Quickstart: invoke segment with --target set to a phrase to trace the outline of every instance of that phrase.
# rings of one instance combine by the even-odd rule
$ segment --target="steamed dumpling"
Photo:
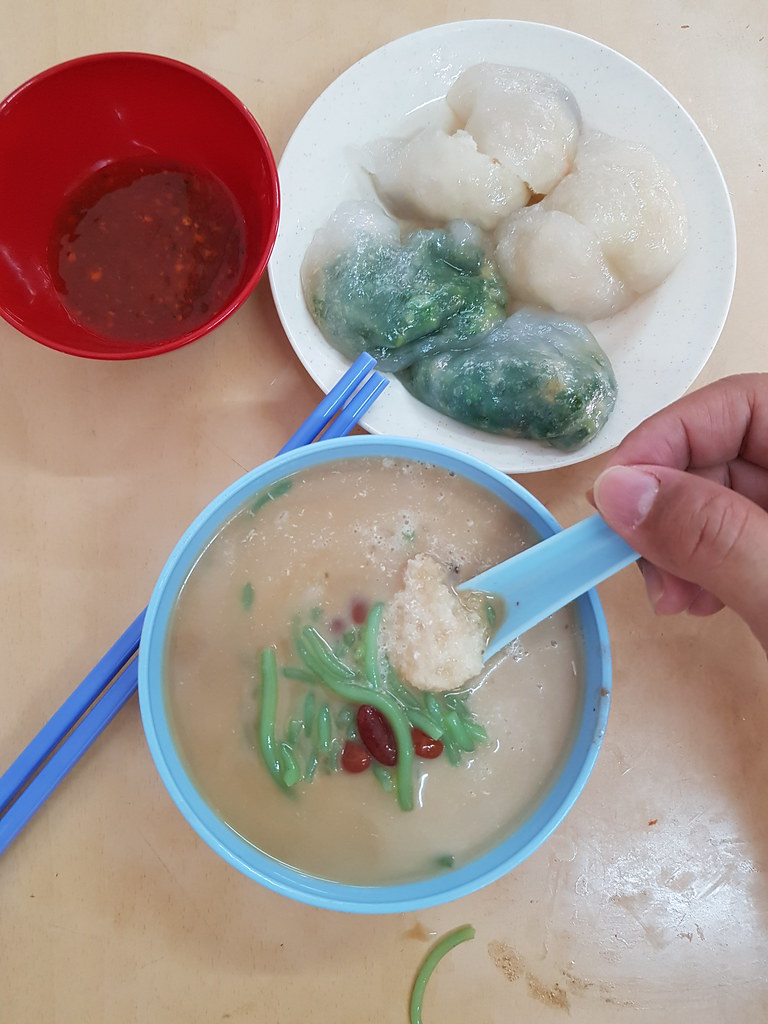
[[[645,147],[595,132],[583,139],[572,170],[542,202],[512,217],[499,228],[496,259],[516,301],[541,305],[589,321],[609,317],[664,280],[681,259],[687,245],[687,223],[681,191],[670,170]]]
[[[470,346],[505,315],[508,296],[501,275],[478,241],[477,231],[457,222],[442,230],[419,230],[400,236],[400,228],[376,203],[343,203],[314,236],[303,261],[301,274],[306,306],[328,342],[351,360],[365,350],[377,359],[380,369],[396,371],[428,353]]]
[[[324,267],[352,248],[363,248],[369,245],[397,245],[400,239],[400,227],[377,203],[348,201],[340,204],[334,212],[316,232],[305,255],[301,269],[301,278],[305,293],[313,290],[315,280]]]
[[[482,63],[466,69],[448,91],[447,100],[462,127],[473,137],[480,152],[495,160],[521,178],[534,194],[548,194],[572,167],[581,128],[581,115],[577,102],[561,82],[542,72],[490,63]]]
[[[533,70],[481,63],[463,71],[445,97],[455,116],[456,130],[428,127],[407,138],[382,139],[370,147],[366,162],[378,194],[393,215],[428,226],[442,226],[453,220],[468,221],[490,232],[506,217],[527,205],[534,194],[547,194],[570,169],[581,128],[580,109],[565,87],[553,77]]]
[[[569,214],[594,232],[609,263],[631,292],[641,294],[662,282],[681,259],[686,249],[687,225],[682,193],[670,170],[645,146],[595,132],[584,138],[578,153],[574,172],[564,179],[547,202],[548,207]]]
[[[467,221],[485,230],[492,230],[505,217],[526,205],[530,196],[529,188],[514,170],[478,150],[476,142],[468,132],[459,130],[451,134],[442,129],[426,128],[408,139],[383,139],[371,147],[369,166],[377,192],[393,215],[429,226],[440,226],[452,220]]]
[[[598,238],[593,231],[570,215],[557,210],[547,210],[540,204],[526,210],[507,224],[501,233],[496,252],[496,261],[510,288],[513,299],[523,304],[543,307],[588,321],[597,320],[613,314],[628,304],[634,296],[609,266]]]
[[[481,430],[542,441],[567,451],[584,445],[602,429],[616,402],[616,381],[609,359],[587,327],[575,320],[534,309],[521,309],[489,332],[469,351],[448,351],[420,360],[398,376],[413,395],[443,414]]]

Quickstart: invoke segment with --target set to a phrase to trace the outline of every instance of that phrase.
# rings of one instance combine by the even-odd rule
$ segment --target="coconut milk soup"
[[[420,723],[447,721],[440,756],[420,757],[418,741],[411,771],[413,810],[404,810],[401,770],[371,758],[366,770],[355,770],[348,751],[365,756],[354,702],[338,697],[314,675],[300,651],[307,630],[327,641],[330,663],[345,662],[352,685],[366,684],[366,634],[373,610],[399,590],[408,559],[425,552],[445,566],[446,576],[458,584],[535,541],[533,529],[497,497],[444,469],[406,460],[365,457],[344,460],[298,473],[256,495],[226,522],[204,549],[180,591],[169,632],[164,681],[168,713],[180,755],[205,799],[232,828],[268,855],[314,875],[351,884],[393,884],[411,881],[464,865],[504,838],[537,805],[569,749],[582,695],[582,652],[577,615],[573,607],[556,614],[509,647],[459,694],[428,696],[405,686],[379,661],[374,673],[378,687]],[[269,712],[262,651],[272,648],[277,669],[276,704]]]

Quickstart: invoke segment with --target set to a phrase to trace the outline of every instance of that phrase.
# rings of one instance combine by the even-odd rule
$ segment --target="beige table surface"
[[[631,569],[600,588],[613,639],[616,686],[608,733],[595,773],[566,823],[525,865],[481,893],[440,909],[378,918],[354,917],[303,907],[262,889],[217,858],[192,832],[166,794],[148,754],[135,699],[127,706],[0,861],[0,1023],[167,1022],[405,1022],[411,978],[435,935],[469,921],[478,937],[445,960],[427,992],[426,1022],[676,1022],[768,1021],[768,674],[764,656],[744,626],[727,612],[712,620],[656,620],[645,604],[639,574]],[[146,602],[165,557],[191,518],[225,485],[274,452],[320,397],[281,332],[266,278],[240,312],[206,340],[155,360],[111,364],[79,360],[42,348],[0,322],[0,767],[7,764]],[[730,186],[739,237],[739,267],[731,316],[700,383],[743,370],[768,370],[765,330],[766,148],[768,137],[768,17],[764,0],[651,0],[508,2],[318,0],[105,0],[0,0],[0,95],[47,66],[83,53],[113,49],[149,49],[195,64],[233,89],[257,116],[278,155],[315,96],[354,61],[391,39],[432,24],[477,17],[535,19],[590,35],[643,65],[672,91],[708,136]],[[523,480],[566,524],[589,511],[582,495],[601,466],[598,460]]]

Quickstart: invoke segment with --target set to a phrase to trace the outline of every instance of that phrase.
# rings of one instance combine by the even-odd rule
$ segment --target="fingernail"
[[[659,481],[652,473],[632,467],[616,466],[604,471],[596,480],[593,486],[593,496],[597,509],[610,525],[628,528],[635,528],[646,518],[658,493]]]
[[[654,609],[655,609],[664,592],[664,585],[661,573],[652,564],[642,561],[640,565],[649,601]]]

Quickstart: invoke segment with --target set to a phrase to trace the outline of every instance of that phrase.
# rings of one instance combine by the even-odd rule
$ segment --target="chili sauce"
[[[231,193],[216,177],[179,165],[159,164],[145,158],[113,162],[97,170],[67,196],[54,226],[49,247],[50,270],[60,298],[72,318],[96,334],[117,341],[170,341],[199,328],[231,299],[241,282],[245,253],[245,220]]]

